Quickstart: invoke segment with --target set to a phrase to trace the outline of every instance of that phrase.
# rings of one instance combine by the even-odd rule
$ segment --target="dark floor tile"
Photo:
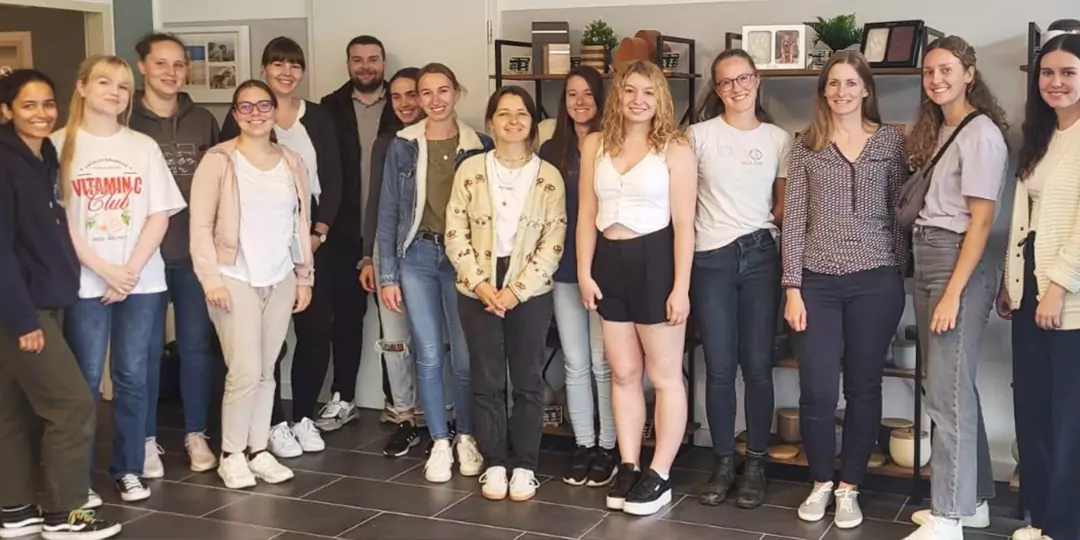
[[[711,448],[691,448],[681,453],[674,462],[673,468],[685,469],[702,471],[711,473],[714,467],[715,461],[714,454]]]
[[[552,503],[591,509],[604,509],[606,496],[609,490],[607,487],[594,488],[582,486],[571,486],[566,484],[559,478],[554,478],[541,485],[534,500]]]
[[[673,469],[669,472],[672,483],[672,489],[674,493],[696,495],[708,480],[709,473],[699,471],[683,469]]]
[[[389,459],[383,456],[331,449],[322,452],[307,454],[295,459],[281,460],[282,464],[293,469],[377,480],[387,480],[402,473],[418,464],[417,460],[401,458],[397,459]]]
[[[589,540],[655,540],[665,538],[672,538],[680,540],[758,540],[762,534],[664,520],[653,517],[647,518],[638,518],[622,514],[610,514],[600,524],[582,538]]]
[[[304,534],[292,532],[286,532],[273,538],[273,540],[332,540],[334,537],[330,537],[315,535]]]
[[[382,514],[341,536],[353,540],[457,540],[461,539],[482,540],[515,540],[521,533],[515,530],[468,524],[417,517],[388,514]]]
[[[432,516],[467,496],[468,493],[442,489],[436,489],[417,486],[347,478],[312,493],[304,499],[377,510],[411,514],[421,516]]]
[[[145,540],[174,540],[179,538],[198,539],[261,540],[268,540],[278,535],[281,531],[213,520],[179,516],[168,514],[156,513],[125,526],[121,534],[121,538]]]
[[[452,520],[520,530],[530,532],[576,538],[583,534],[600,521],[605,516],[603,511],[577,508],[534,501],[523,502],[499,501],[490,501],[476,495],[472,495],[437,516]]]
[[[129,503],[123,502],[114,484],[106,478],[95,476],[94,488],[106,503],[193,516],[201,516],[250,496],[249,494],[227,490],[174,482],[152,481],[146,482],[153,495],[143,502]]]
[[[561,478],[569,468],[572,458],[572,454],[550,453],[543,453],[540,457],[536,473],[557,478]]]
[[[253,488],[238,491],[245,493],[256,493],[283,497],[298,498],[330,484],[342,478],[341,476],[303,471],[294,469],[294,479],[278,484],[269,484],[261,481]],[[184,483],[196,485],[226,489],[223,482],[217,474],[213,472],[195,475],[185,479]]]
[[[533,533],[526,533],[516,539],[517,540],[549,540],[562,539],[566,537],[560,537],[548,535],[544,535]]]
[[[207,518],[312,534],[328,536],[335,536],[374,516],[377,512],[311,502],[256,495],[213,513]]]
[[[151,515],[153,511],[130,506],[126,506],[107,504],[98,509],[98,514],[102,519],[123,524],[131,522],[145,517]]]
[[[371,425],[369,421],[362,424],[359,421],[355,421],[337,431],[324,433],[322,435],[327,448],[346,450],[359,450],[374,442],[384,441],[390,432],[387,427],[377,424]],[[373,453],[381,453],[382,446],[380,446]]]
[[[859,526],[852,529],[840,529],[833,526],[821,540],[875,540],[902,539],[915,530],[914,525],[872,520],[866,520]]]
[[[197,473],[190,470],[190,462],[185,454],[166,454],[161,456],[165,471],[164,480],[180,481]],[[112,458],[111,444],[108,446],[95,446],[93,455],[94,467],[94,472],[107,476],[109,475],[109,464]]]
[[[665,519],[768,534],[797,538],[818,540],[825,531],[830,523],[827,519],[817,523],[806,523],[799,520],[794,510],[769,506],[765,506],[752,510],[743,510],[730,503],[714,507],[701,505],[693,496],[682,501],[666,515]]]
[[[441,489],[445,489],[480,494],[480,486],[478,477],[465,477],[459,474],[456,468],[450,482],[436,484],[427,482],[422,463],[401,475],[394,478],[392,482]]]

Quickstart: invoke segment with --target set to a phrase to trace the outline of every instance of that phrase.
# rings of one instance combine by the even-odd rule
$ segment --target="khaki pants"
[[[292,273],[278,285],[266,287],[253,287],[247,283],[227,277],[223,278],[232,301],[232,311],[227,311],[211,306],[210,316],[217,330],[228,372],[226,377],[222,411],[222,450],[228,453],[239,453],[248,449],[256,451],[267,449],[275,391],[274,370],[279,351],[286,338],[295,300],[296,279]]]

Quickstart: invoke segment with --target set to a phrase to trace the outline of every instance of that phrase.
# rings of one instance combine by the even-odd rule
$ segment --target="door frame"
[[[9,5],[55,9],[83,12],[86,43],[85,48],[88,56],[95,54],[115,54],[113,8],[111,2],[106,2],[99,0],[0,0],[0,5]]]

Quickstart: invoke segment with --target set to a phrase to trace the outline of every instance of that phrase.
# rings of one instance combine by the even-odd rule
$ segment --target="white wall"
[[[305,18],[307,14],[307,2],[302,0],[156,0],[161,10],[161,20],[165,23],[171,23],[260,19],[293,18]]]

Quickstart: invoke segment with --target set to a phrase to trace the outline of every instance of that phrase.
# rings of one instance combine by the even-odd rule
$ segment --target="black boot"
[[[748,456],[745,464],[744,473],[739,483],[737,493],[737,507],[744,509],[752,509],[761,506],[765,501],[767,489],[767,481],[765,475],[765,456]]]
[[[717,506],[724,502],[735,480],[735,464],[733,455],[726,456],[718,456],[715,468],[708,482],[700,493],[700,503],[704,505]]]

